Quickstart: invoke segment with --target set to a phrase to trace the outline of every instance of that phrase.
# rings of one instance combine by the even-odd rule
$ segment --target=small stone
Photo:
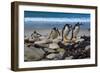
[[[67,60],[69,60],[73,58],[73,56],[70,56],[65,58]]]
[[[77,38],[76,43],[79,42],[83,42],[85,40],[83,39],[78,39]]]
[[[85,50],[89,50],[90,49],[90,45],[89,45],[85,47]]]
[[[58,48],[57,51],[62,52],[66,51],[62,48]]]
[[[29,42],[33,42],[33,44],[35,40],[36,41],[35,39],[29,38]]]
[[[24,37],[24,40],[28,40],[29,38],[28,37]]]
[[[44,48],[44,50],[50,53],[52,53],[57,52],[55,50],[48,48]]]
[[[59,37],[57,38],[52,40],[53,43],[57,43],[61,41],[61,37]]]
[[[38,41],[37,41],[33,44],[45,44],[51,42],[47,39],[44,40]]]
[[[52,59],[56,57],[56,54],[53,53],[46,56],[47,59]]]
[[[49,43],[49,48],[54,49],[60,48],[58,47],[60,46],[56,43],[51,43],[50,45]]]

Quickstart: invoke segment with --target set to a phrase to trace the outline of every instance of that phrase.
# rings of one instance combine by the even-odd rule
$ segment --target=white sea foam
[[[28,17],[24,18],[25,23],[26,22],[31,21],[35,22],[33,21],[39,21],[42,22],[40,21],[45,22],[90,22],[90,19],[88,18],[52,18],[40,17],[35,17],[37,18],[31,17]]]

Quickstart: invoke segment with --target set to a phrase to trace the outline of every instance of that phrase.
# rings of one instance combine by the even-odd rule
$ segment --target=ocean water
[[[73,26],[78,22],[60,22],[62,23],[58,22],[60,23],[56,22],[38,22],[26,21],[28,22],[24,22],[24,30],[30,30],[34,29],[32,30],[43,29],[51,29],[55,27],[59,29],[62,29],[63,28],[65,24],[71,24]],[[83,25],[80,26],[81,29],[90,29],[90,22],[82,22]]]

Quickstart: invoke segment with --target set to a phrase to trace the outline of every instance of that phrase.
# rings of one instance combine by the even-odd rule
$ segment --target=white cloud
[[[33,21],[38,21],[51,22],[90,22],[90,19],[88,18],[43,18],[37,17],[35,18],[31,17],[27,17],[23,19],[26,21],[24,22]]]

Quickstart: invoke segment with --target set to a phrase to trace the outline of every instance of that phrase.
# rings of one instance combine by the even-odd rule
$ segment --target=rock
[[[64,59],[65,55],[64,57],[66,51],[64,50],[66,49],[60,48],[59,48],[56,50],[60,53],[57,54],[59,54],[58,59],[60,60]]]
[[[60,52],[64,52],[66,51],[62,48],[58,48],[57,51]]]
[[[47,55],[46,58],[51,60],[55,58],[57,54],[52,53],[52,54]]]
[[[48,48],[50,46],[47,44],[34,44],[33,46],[37,48]]]
[[[25,47],[24,53],[26,53],[24,55],[25,61],[34,61],[41,60],[44,56],[45,52],[41,49],[32,47],[28,48],[29,47]]]
[[[42,36],[38,38],[42,39],[41,40],[49,39],[45,36]]]
[[[65,52],[60,52],[55,56],[54,60],[63,60],[64,58],[63,57]]]
[[[63,50],[64,51],[60,51],[59,53],[62,57],[64,55],[65,51]]]
[[[24,42],[27,43],[29,42],[29,38],[28,37],[24,37]]]
[[[37,39],[38,38],[34,38],[28,37],[30,38],[24,38],[25,43],[34,43],[34,42],[39,40],[39,38]]]
[[[69,45],[69,43],[64,44],[63,42],[58,42],[59,47],[62,48],[66,48],[67,45]]]
[[[53,53],[57,51],[54,50],[49,48],[44,48],[45,51],[49,53]]]
[[[28,40],[30,38],[28,37],[24,37],[24,40]]]
[[[34,42],[34,44],[39,44],[37,45],[41,44],[44,44],[52,42],[51,41],[47,39],[45,39],[43,40]]]
[[[59,50],[58,48],[56,52],[57,52],[56,54],[55,52],[50,54],[46,56],[47,59],[54,60],[62,60],[63,58],[63,56],[65,52],[65,50],[61,48],[59,48]]]
[[[90,45],[89,45],[85,47],[85,50],[89,50],[90,49]]]
[[[49,43],[49,48],[54,49],[60,48],[58,47],[60,46],[56,43],[51,43],[50,45]]]
[[[53,43],[57,43],[61,41],[62,40],[61,37],[59,37],[57,38],[52,40]]]
[[[28,42],[27,47],[29,47],[33,44],[29,43]]]
[[[29,38],[29,42],[33,43],[32,42],[34,43],[36,40],[36,39]]]
[[[73,56],[69,56],[69,57],[64,58],[67,60],[73,59]]]
[[[59,54],[56,54],[55,58],[53,59],[56,60],[61,60],[62,58],[63,57]]]
[[[79,42],[83,42],[85,40],[81,38],[82,39],[78,39],[77,38],[76,43]]]
[[[90,41],[90,36],[87,36],[85,35],[80,37],[82,38],[86,41]]]

